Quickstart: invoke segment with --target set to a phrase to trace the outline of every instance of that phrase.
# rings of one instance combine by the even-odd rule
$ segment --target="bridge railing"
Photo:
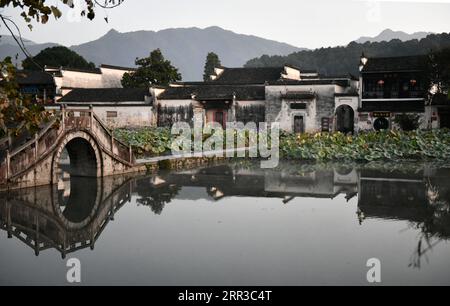
[[[6,149],[6,156],[4,160],[0,165],[0,184],[6,183],[8,179],[26,170],[34,164],[41,157],[52,150],[57,143],[58,138],[66,131],[70,130],[85,129],[89,130],[97,137],[100,144],[116,158],[126,163],[131,164],[135,162],[131,147],[123,143],[114,137],[113,133],[107,128],[94,112],[92,108],[86,109],[71,109],[61,108],[60,112],[32,139],[10,151]],[[5,140],[5,143],[10,143],[9,142]]]
[[[110,129],[106,127],[100,118],[95,113],[92,108],[87,109],[63,109],[62,112],[63,119],[65,129],[90,129],[96,136],[101,144],[116,157],[127,163],[134,163],[134,156],[132,153],[131,147],[116,139]]]
[[[132,148],[128,145],[115,138],[113,132],[108,128],[104,124],[100,118],[92,111],[93,117],[93,129],[99,132],[102,136],[105,142],[109,144],[109,149],[115,156],[119,157],[123,161],[131,164],[135,162],[134,155],[132,152]],[[99,133],[96,134],[99,136]]]
[[[34,138],[15,148],[10,151],[6,149],[6,155],[5,159],[0,166],[0,183],[6,183],[9,178],[24,171],[34,164],[41,156],[45,154],[54,146],[59,135],[63,132],[61,128],[56,126],[58,118],[56,117],[47,123],[41,131],[35,134]]]

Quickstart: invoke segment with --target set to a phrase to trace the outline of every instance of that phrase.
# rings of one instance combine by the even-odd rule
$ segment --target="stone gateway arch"
[[[92,109],[62,109],[34,138],[20,145],[9,144],[9,147],[0,165],[0,190],[6,190],[52,184],[57,184],[61,173],[60,162],[66,150],[70,161],[68,172],[75,177],[100,177],[147,170],[144,164],[136,164],[134,155],[131,148],[115,138],[112,133],[95,114]]]

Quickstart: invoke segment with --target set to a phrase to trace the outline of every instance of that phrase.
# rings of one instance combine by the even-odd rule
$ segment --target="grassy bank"
[[[281,133],[280,138],[280,158],[291,160],[318,160],[322,161],[335,160],[358,161],[391,160],[450,160],[450,130],[433,130],[431,131],[419,131],[407,132],[397,131],[367,132],[351,136],[340,133],[329,133],[303,134]],[[128,144],[132,145],[136,153],[141,156],[156,156],[170,153],[170,146],[173,139],[168,128],[143,128],[133,130],[121,129],[115,130],[115,136]]]

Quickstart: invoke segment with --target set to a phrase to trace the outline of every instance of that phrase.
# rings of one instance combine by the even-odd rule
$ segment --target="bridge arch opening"
[[[66,225],[73,229],[84,227],[89,223],[96,211],[96,208],[99,202],[99,189],[101,185],[99,180],[102,175],[102,159],[101,152],[94,138],[88,133],[84,131],[78,131],[66,134],[64,139],[60,144],[54,156],[52,168],[53,177],[53,181],[56,185],[54,197],[55,201],[55,210]]]
[[[76,137],[67,142],[61,155],[59,163],[63,171],[65,171],[72,177],[98,177],[98,164],[97,155],[93,147],[89,141],[85,139],[80,137]]]

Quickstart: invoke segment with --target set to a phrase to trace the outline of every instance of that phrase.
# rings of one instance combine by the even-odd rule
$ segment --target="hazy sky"
[[[238,33],[249,34],[288,43],[300,47],[310,48],[343,45],[362,36],[374,36],[386,28],[408,32],[422,31],[443,32],[450,32],[450,0],[420,1],[410,1],[317,0],[313,1],[293,0],[167,0],[126,0],[122,5],[111,10],[98,9],[96,20],[92,21],[81,19],[65,10],[62,18],[57,21],[52,20],[46,25],[36,25],[31,33],[13,9],[2,10],[2,14],[8,15],[18,22],[23,36],[36,42],[57,42],[68,46],[97,39],[112,28],[122,32],[141,30],[159,30],[167,28],[188,27],[198,27],[202,28],[215,25]],[[110,19],[108,24],[104,20],[105,15]],[[7,34],[2,26],[0,33]],[[58,4],[58,0],[46,0]],[[59,4],[60,9],[65,6]]]

